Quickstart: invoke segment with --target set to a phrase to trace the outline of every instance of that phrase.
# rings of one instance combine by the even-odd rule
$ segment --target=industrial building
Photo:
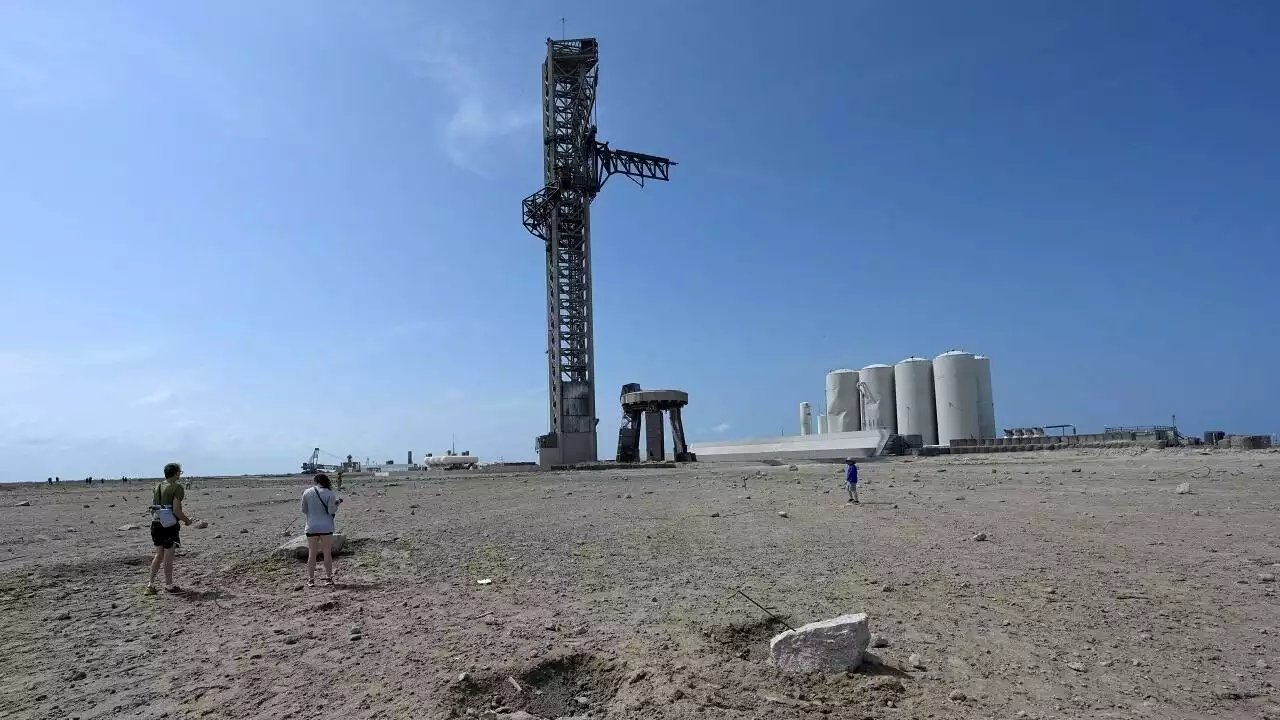
[[[825,412],[819,415],[816,433],[812,419],[812,404],[801,402],[799,435],[778,437],[699,443],[691,447],[700,460],[813,459],[836,459],[851,456],[871,457],[904,447],[951,446],[954,441],[975,441],[997,438],[990,359],[961,350],[951,350],[932,359],[910,356],[894,365],[870,364],[858,370],[838,369],[826,374]]]

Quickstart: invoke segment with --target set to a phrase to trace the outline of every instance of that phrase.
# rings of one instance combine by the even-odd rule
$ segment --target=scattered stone
[[[26,507],[30,506],[30,501],[23,500],[15,504],[15,507]]]
[[[54,616],[53,619],[59,621],[69,621],[72,617],[70,611],[64,611]]]
[[[457,683],[466,683],[470,678],[470,674],[464,671],[459,674],[457,678]]]
[[[797,465],[793,464],[788,466],[789,471],[798,471],[799,469]]]
[[[629,493],[624,496],[624,499],[632,499],[633,496]]]
[[[926,668],[922,657],[918,654],[911,654],[908,659],[908,664],[913,668],[922,670]]]
[[[205,529],[209,527],[208,521],[204,520],[200,520],[194,524],[194,527],[198,529]]]
[[[882,585],[881,590],[881,592],[891,592],[893,589],[891,585],[886,583],[886,584]]]
[[[291,645],[296,644],[299,640],[298,636],[294,635],[289,635],[284,638],[283,642],[287,645]]]
[[[1082,468],[1074,468],[1070,470],[1073,473],[1078,473],[1082,472]]]
[[[1265,583],[1271,583],[1276,581],[1276,577],[1275,574],[1267,572],[1257,574],[1258,580]]]
[[[239,534],[248,534],[249,530],[247,528],[243,528],[239,530]],[[304,541],[304,548],[305,546],[305,535],[302,537]],[[304,556],[305,558],[305,553]]]
[[[1113,665],[1115,661],[1108,659],[1099,661],[1098,665],[1101,667],[1109,667]]]
[[[987,541],[987,535],[983,532],[979,532],[972,536],[972,540],[976,542]]]
[[[1264,659],[1260,659],[1256,661],[1255,666],[1259,669],[1266,669],[1270,668],[1269,663]]]
[[[1067,667],[1076,672],[1085,672],[1085,667],[1082,663],[1074,662],[1070,662],[1072,663],[1067,663]]]
[[[721,517],[719,512],[714,512],[710,514],[710,517],[715,518]]]
[[[648,674],[646,670],[640,669],[633,672],[628,678],[628,684],[635,684],[646,678]]]
[[[83,507],[84,509],[88,509],[91,507],[87,504],[84,504]]]
[[[966,694],[962,691],[958,690],[953,690],[948,694],[948,699],[955,702],[964,702],[967,698]]]
[[[74,682],[86,679],[87,675],[84,671],[80,670],[76,670],[71,673],[68,677],[69,681]]]
[[[871,642],[871,647],[878,648],[885,648],[890,646],[890,642],[888,638],[882,635],[873,635]]]
[[[785,511],[778,511],[777,514],[780,517],[785,518],[789,517],[788,513]]]
[[[118,531],[130,531],[135,530],[139,528],[139,526],[135,524],[127,524],[117,528]]]
[[[276,555],[282,559],[289,559],[306,560],[308,553],[308,544],[306,535],[299,535],[277,548]],[[346,541],[345,535],[341,533],[335,533],[331,537],[333,551],[335,555],[341,553]],[[318,553],[317,559],[323,559],[323,553]],[[240,533],[246,533],[247,529],[242,529]]]
[[[1184,495],[1185,494],[1189,494],[1191,491],[1190,482],[1185,482],[1178,485],[1175,490],[1176,494]]]
[[[856,613],[807,624],[795,630],[788,630],[771,639],[769,663],[786,672],[804,673],[819,672],[842,672],[856,669],[862,662],[864,652],[870,640],[867,614]]]

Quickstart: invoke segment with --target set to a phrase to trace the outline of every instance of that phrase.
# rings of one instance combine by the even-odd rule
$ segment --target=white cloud
[[[450,115],[441,132],[441,143],[448,156],[458,167],[480,174],[486,174],[487,161],[497,146],[526,130],[540,124],[540,111],[537,102],[522,104],[498,97],[498,91],[482,78],[479,69],[465,58],[480,56],[476,53],[467,54],[458,47],[459,43],[447,32],[435,31],[413,55],[411,60],[418,69],[445,91],[451,101]]]
[[[717,433],[723,433],[728,431],[732,426],[728,423],[721,423],[716,425],[711,428],[711,431]]]
[[[134,404],[141,405],[156,405],[161,404],[171,399],[175,393],[168,389],[160,389],[137,399]]]

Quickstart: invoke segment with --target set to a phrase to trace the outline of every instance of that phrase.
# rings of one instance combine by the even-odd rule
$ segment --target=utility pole
[[[598,73],[598,43],[595,38],[547,40],[547,55],[543,65],[542,89],[544,162],[544,187],[522,201],[522,218],[525,228],[546,243],[547,321],[547,354],[549,366],[549,432],[535,440],[541,466],[564,465],[595,461],[597,457],[590,232],[590,203],[611,175],[625,175],[641,185],[647,180],[669,180],[669,169],[675,163],[666,158],[610,148],[607,143],[597,142],[593,119]]]

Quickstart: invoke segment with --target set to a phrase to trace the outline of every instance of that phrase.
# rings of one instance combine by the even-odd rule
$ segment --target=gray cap
[[[847,464],[856,464],[856,461],[854,457],[846,457],[844,462]]]

